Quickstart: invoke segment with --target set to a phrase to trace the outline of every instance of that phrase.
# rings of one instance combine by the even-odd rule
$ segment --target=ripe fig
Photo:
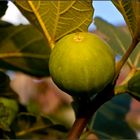
[[[86,93],[89,97],[90,96],[101,91],[106,85],[110,83],[114,76],[115,66],[115,59],[114,54],[111,48],[101,39],[96,35],[92,33],[84,32],[77,32],[79,33],[74,33],[67,35],[58,41],[55,46],[51,53],[49,61],[49,68],[51,76],[54,82],[61,89],[71,95],[76,97],[78,96],[82,96]]]

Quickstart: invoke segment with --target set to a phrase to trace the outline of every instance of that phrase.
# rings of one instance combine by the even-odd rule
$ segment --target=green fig
[[[82,96],[86,93],[89,97],[90,96],[101,91],[105,86],[111,82],[114,76],[115,68],[115,59],[114,54],[111,48],[101,39],[96,35],[92,33],[84,32],[80,32],[76,33],[73,33],[65,36],[57,42],[51,53],[49,61],[49,66],[50,74],[54,82],[61,89],[71,95],[76,97],[78,96]]]

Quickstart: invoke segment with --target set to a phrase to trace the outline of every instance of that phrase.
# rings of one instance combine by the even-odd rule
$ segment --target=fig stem
[[[99,107],[109,100],[114,97],[114,85],[110,85],[108,86],[101,92],[96,95],[96,97],[89,103],[84,105],[86,106],[83,109],[83,103],[84,97],[83,99],[81,103],[82,103],[81,107],[77,110],[79,111],[76,117],[76,119],[70,131],[69,132],[67,139],[70,140],[75,140],[79,139],[84,129],[88,123],[89,121],[92,117]]]
[[[130,55],[136,47],[139,42],[140,41],[136,38],[138,37],[134,37],[132,40],[132,42],[130,46],[121,59],[116,65],[116,73],[114,79],[114,83],[118,77],[121,70],[123,66],[129,57]]]
[[[77,140],[79,138],[83,131],[89,120],[89,118],[85,117],[80,117],[82,118],[77,118],[74,123],[72,128],[68,135],[68,140]]]
[[[125,94],[127,91],[127,84],[122,85],[116,86],[114,90],[115,90],[115,95]]]

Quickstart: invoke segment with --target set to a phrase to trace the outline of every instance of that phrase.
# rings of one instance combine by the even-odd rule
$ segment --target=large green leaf
[[[4,15],[8,7],[8,5],[7,7],[8,1],[6,0],[4,1],[0,1],[0,18]]]
[[[48,60],[50,52],[50,48],[49,48],[47,43],[44,39],[40,32],[37,31],[33,26],[29,25],[23,25],[17,26],[9,25],[9,27],[5,27],[5,29],[3,25],[1,29],[0,27],[0,68],[8,69],[13,70],[19,70],[27,73],[32,75],[39,76],[45,76],[49,75],[48,64]]]
[[[42,0],[34,1],[25,0],[23,1],[19,0],[15,0],[15,4],[18,6],[21,11],[28,19],[30,21],[38,27],[44,33],[50,44],[51,46],[57,40],[69,33],[77,31],[88,31],[88,27],[92,20],[93,13],[92,2],[91,0],[79,1],[74,0],[66,1],[59,0],[55,1],[40,1]]]
[[[97,34],[105,40],[113,49],[116,53],[116,55],[118,55],[123,56],[126,51],[130,45],[132,40],[131,36],[126,26],[118,27],[115,26],[111,24],[100,18],[95,18],[95,24],[97,29],[96,29],[95,33]],[[130,65],[136,65],[134,66],[139,67],[140,65],[140,47],[138,46],[132,53],[129,58],[128,61]]]
[[[140,40],[140,25],[139,27],[140,23],[140,1],[138,0],[112,0],[112,1],[117,8],[121,13],[123,16],[125,20],[127,25],[128,25],[130,32],[133,38],[136,37],[138,37]]]
[[[128,112],[130,108],[131,98],[129,95],[125,94],[122,95],[118,96],[117,96],[108,102],[106,103],[100,108],[99,109],[93,119],[92,125],[93,131],[95,131],[101,140],[102,139],[136,139],[136,133],[130,128],[128,124],[125,120],[125,117]]]

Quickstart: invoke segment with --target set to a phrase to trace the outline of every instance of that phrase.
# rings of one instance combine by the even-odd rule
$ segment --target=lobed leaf
[[[72,32],[81,31],[88,31],[88,27],[92,20],[93,9],[92,6],[92,2],[91,0],[81,1],[64,1],[60,0],[56,1],[40,1],[42,0],[35,1],[23,0],[25,1],[15,0],[15,3],[19,8],[23,14],[27,17],[29,21],[38,27],[44,34],[48,40],[48,41],[50,45],[54,45],[55,41],[56,41],[67,34]]]

